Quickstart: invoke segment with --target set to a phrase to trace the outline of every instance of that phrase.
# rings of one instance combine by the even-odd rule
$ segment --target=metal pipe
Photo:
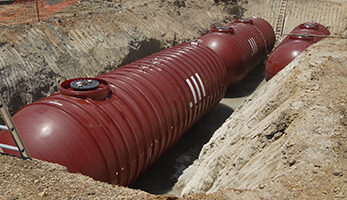
[[[0,144],[0,148],[7,149],[14,151],[18,151],[19,153],[20,149],[19,151],[18,147],[13,146],[4,144]]]
[[[4,125],[0,125],[0,129],[3,130],[8,130],[8,127]]]
[[[23,158],[29,158],[30,160],[30,156],[27,150],[19,133],[14,123],[8,110],[6,105],[5,105],[2,97],[0,95],[0,110],[6,125],[7,126],[11,136],[12,140],[17,147],[18,147],[20,154]]]

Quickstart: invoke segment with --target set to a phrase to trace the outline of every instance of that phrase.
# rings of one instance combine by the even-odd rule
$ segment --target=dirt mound
[[[112,185],[94,180],[86,176],[79,174],[73,174],[68,172],[65,167],[37,160],[22,160],[17,158],[6,156],[0,154],[0,189],[1,199],[95,199],[150,200],[222,200],[229,200],[233,197],[256,197],[254,192],[235,190],[226,190],[210,195],[202,194],[188,195],[184,198],[180,198],[169,195],[162,195],[158,196],[149,194],[145,192],[124,187]]]
[[[332,35],[346,35],[347,26],[346,22],[347,18],[347,2],[344,0],[316,0],[312,1],[294,0],[288,0],[287,7],[284,29],[284,34],[288,34],[293,28],[302,23],[309,21],[314,21],[324,25],[324,26],[328,27]],[[261,17],[269,21],[274,28],[276,25],[277,19],[279,12],[280,0],[249,0],[247,1],[242,1],[242,7],[246,9],[245,16],[253,15]]]
[[[38,1],[30,0],[32,1],[24,0],[17,0],[10,5],[4,6],[0,9],[0,24],[8,25],[28,23],[34,23],[39,21],[46,20],[51,17],[55,13],[63,10],[68,7],[78,3],[78,0],[62,0],[58,1],[54,0],[36,0]]]
[[[12,113],[26,104],[58,91],[59,84],[65,79],[78,77],[95,76],[161,50],[185,41],[194,39],[207,32],[212,25],[231,23],[235,15],[228,11],[223,4],[217,4],[213,1],[179,1],[175,0],[165,1],[155,1],[151,0],[139,1],[84,1],[71,7],[46,22],[16,26],[0,26],[0,75],[1,79],[0,86],[0,91]]]
[[[343,87],[346,83],[346,42],[342,40],[324,40],[304,53],[285,70],[246,100],[214,135],[210,142],[204,146],[199,158],[184,174],[176,185],[176,192],[190,193],[205,192],[210,194],[197,194],[185,195],[183,199],[251,199],[296,198],[319,199],[346,198],[346,101],[346,92]],[[217,1],[175,0],[162,1],[150,0],[139,1],[107,0],[84,0],[79,4],[55,15],[52,19],[37,24],[7,27],[0,26],[0,83],[0,92],[9,104],[12,113],[25,104],[56,92],[60,83],[65,79],[83,76],[96,76],[102,73],[182,42],[195,38],[208,31],[210,26],[230,23],[234,17],[259,15],[275,25],[280,0]],[[0,194],[7,199],[68,198],[97,199],[177,199],[176,197],[156,196],[137,190],[114,186],[95,181],[82,175],[68,173],[64,167],[38,161],[25,161],[0,155]],[[333,34],[346,34],[346,2],[338,0],[320,1],[305,1],[293,0],[288,3],[285,33],[289,32],[294,26],[305,21],[313,20],[328,26]],[[226,115],[234,111],[222,104],[211,114]],[[180,155],[178,159],[169,162],[186,161],[190,154],[197,154],[194,149]],[[201,136],[198,131],[207,131],[203,124],[190,138]],[[178,176],[183,170],[178,162],[179,170],[173,175]],[[204,120],[214,123],[215,118],[210,116]],[[158,176],[168,172],[162,168]],[[222,101],[226,104],[231,100],[227,98]],[[233,89],[229,95],[235,97]],[[244,98],[238,98],[239,104]],[[220,118],[215,124],[221,123]]]
[[[0,189],[1,199],[38,199],[42,198],[57,199],[94,199],[98,198],[105,199],[109,199],[115,197],[121,199],[155,199],[155,197],[141,191],[112,185],[96,181],[88,177],[78,174],[68,173],[65,167],[49,163],[36,160],[28,160],[24,161],[20,159],[0,155]]]
[[[60,83],[65,79],[82,76],[96,76],[102,73],[182,42],[196,38],[209,31],[211,26],[227,24],[231,22],[235,16],[241,16],[242,9],[233,3],[216,2],[211,0],[203,1],[180,1],[176,0],[164,1],[147,0],[143,1],[85,1],[58,14],[46,22],[16,26],[0,26],[0,76],[2,80],[0,84],[0,91],[13,113],[25,104],[56,92]],[[0,192],[4,198],[19,199],[36,199],[41,197],[56,198],[69,198],[140,199],[144,198],[153,199],[167,199],[165,196],[158,197],[150,195],[144,192],[108,185],[77,174],[69,174],[64,168],[39,161],[25,161],[0,155]]]
[[[222,189],[236,188],[242,191],[249,191],[258,192],[262,197],[300,199],[313,199],[322,198],[326,199],[339,198],[346,198],[346,180],[345,176],[347,172],[346,114],[347,92],[344,88],[347,84],[347,72],[345,67],[347,63],[347,49],[345,40],[326,39],[309,48],[281,72],[253,94],[239,107],[213,136],[203,148],[198,159],[182,175],[175,187],[184,194],[200,192],[212,193]]]
[[[346,198],[346,183],[345,176],[347,172],[346,115],[347,94],[343,87],[347,84],[346,63],[346,43],[340,40],[328,39],[313,46],[300,56],[293,63],[258,90],[239,108],[233,114],[214,135],[210,142],[204,146],[199,159],[183,174],[175,188],[184,186],[183,193],[208,192],[209,194],[192,194],[179,198],[168,196],[156,196],[137,190],[111,185],[93,180],[83,175],[68,173],[64,167],[36,160],[30,161],[0,155],[0,194],[6,199],[75,198],[90,199],[186,199],[215,200],[244,199],[319,199]]]

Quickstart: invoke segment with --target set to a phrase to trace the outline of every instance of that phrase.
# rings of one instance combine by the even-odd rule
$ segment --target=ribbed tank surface
[[[217,104],[224,96],[229,85],[233,85],[242,80],[252,68],[264,60],[269,50],[273,45],[274,34],[272,28],[265,20],[258,18],[249,18],[237,21],[233,24],[225,27],[214,27],[211,32],[192,42],[184,43],[157,53],[94,78],[84,77],[67,80],[60,84],[60,92],[27,105],[15,114],[13,119],[30,154],[34,158],[60,164],[67,167],[69,171],[81,173],[98,180],[121,185],[130,185],[150,166],[171,147],[207,112]],[[1,131],[0,136],[0,143],[15,145],[8,131]],[[5,153],[16,154],[10,150],[5,150]]]

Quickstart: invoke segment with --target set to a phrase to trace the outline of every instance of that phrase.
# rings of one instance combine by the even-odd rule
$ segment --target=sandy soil
[[[54,17],[46,22],[7,27],[1,25],[0,60],[0,75],[3,80],[0,84],[0,92],[7,102],[12,113],[19,109],[22,105],[51,94],[57,90],[60,82],[67,78],[82,76],[95,76],[112,69],[176,44],[193,39],[208,31],[211,26],[230,23],[233,18],[240,15],[243,11],[236,5],[226,4],[222,2],[218,3],[212,1],[155,1],[151,0],[141,1],[115,1],[83,1],[78,5],[59,13]],[[121,198],[117,192],[98,191],[96,196],[87,196],[88,192],[84,191],[76,182],[63,183],[76,178],[57,167],[36,161],[32,163],[28,161],[22,162],[14,158],[1,157],[3,165],[1,181],[2,190],[0,194],[6,194],[5,198],[35,199],[41,196],[52,198],[58,197],[61,192],[66,191],[66,195],[60,195],[64,198],[73,197],[85,198],[104,197]],[[197,156],[202,145],[207,142],[213,133],[231,113],[232,109],[219,110],[219,105],[215,114],[223,113],[223,118],[212,120],[218,122],[211,126],[205,125],[210,130],[204,140],[199,140],[200,149],[194,146],[194,158],[186,155],[181,157],[189,157],[190,161],[183,166],[178,164],[180,169],[171,185],[173,185],[184,168],[188,167]],[[37,183],[38,176],[44,176],[44,180],[39,180],[45,187],[33,183]],[[93,183],[98,187],[103,187],[104,183]],[[213,117],[213,113],[204,121],[210,121]],[[87,184],[86,188],[93,190],[94,186]],[[81,182],[93,180],[83,177]],[[131,194],[126,197],[131,199],[133,192],[126,191]],[[18,174],[27,174],[21,178],[18,178]],[[71,184],[71,188],[65,187],[64,184]],[[123,191],[116,186],[114,189]]]
[[[94,199],[205,199],[213,200],[246,199],[342,199],[346,198],[346,186],[347,160],[345,156],[347,151],[346,136],[346,103],[347,95],[344,87],[347,83],[346,67],[346,44],[340,40],[329,39],[317,44],[303,54],[294,62],[268,83],[256,90],[241,107],[236,110],[204,147],[199,158],[184,174],[180,179],[179,185],[184,183],[183,193],[195,193],[178,198],[173,196],[156,196],[137,190],[115,186],[93,180],[83,175],[68,173],[64,167],[36,160],[32,161],[23,161],[19,159],[0,155],[0,194],[6,199],[69,199],[73,198]],[[196,192],[208,192],[208,194]]]
[[[329,28],[333,36],[334,35],[346,35],[347,25],[346,26],[347,14],[347,0],[318,0],[314,1],[292,0],[288,0],[287,7],[284,30],[284,34],[288,34],[293,28],[302,23],[309,21],[314,21],[322,24]],[[242,7],[246,9],[244,16],[252,15],[261,17],[269,21],[274,28],[276,24],[279,11],[280,0],[250,0],[248,1],[243,1]]]
[[[67,172],[66,168],[59,165],[49,163],[37,160],[24,160],[17,158],[6,156],[0,154],[0,199],[59,199],[109,199],[132,200],[218,200],[229,200],[233,197],[237,198],[244,197],[256,197],[252,191],[228,190],[209,195],[203,194],[188,195],[184,197],[177,197],[170,195],[152,195],[142,191],[113,185],[97,181],[83,175],[78,174],[74,174]]]
[[[77,6],[60,13],[47,22],[16,27],[0,27],[0,76],[3,80],[0,84],[0,90],[13,112],[25,104],[57,91],[57,87],[61,81],[67,78],[82,76],[95,76],[104,72],[184,41],[190,40],[208,31],[210,26],[229,23],[235,16],[260,16],[275,24],[279,0],[258,0],[238,1],[242,7],[233,5],[233,1],[212,1],[179,0],[157,1],[152,0],[138,1],[128,1],[114,0],[110,3],[99,1],[84,0]],[[271,175],[266,170],[271,169],[273,154],[278,152],[269,148],[265,151],[247,142],[254,140],[254,135],[247,136],[246,131],[239,135],[243,142],[234,152],[228,150],[230,156],[240,155],[230,162],[238,166],[248,160],[255,159],[253,155],[259,155],[260,162],[248,162],[252,167],[241,168],[235,175],[232,167],[220,170],[220,174],[215,171],[227,163],[216,162],[217,168],[211,167],[204,177],[192,175],[191,171],[184,174],[172,194],[179,194],[183,188],[184,193],[207,192],[198,194],[186,195],[182,199],[259,199],[292,197],[312,199],[313,198],[346,198],[345,164],[346,158],[342,155],[346,153],[345,135],[336,133],[330,147],[323,153],[329,163],[325,164],[320,157],[315,160],[306,159],[304,155],[294,153],[305,151],[308,144],[314,147],[315,143],[303,144],[300,137],[296,134],[298,142],[292,147],[289,138],[284,147],[284,154],[278,157],[280,168]],[[271,96],[248,98],[257,87],[258,95],[264,91],[263,70],[263,66],[259,66],[246,80],[228,91],[225,99],[196,125],[188,135],[136,183],[134,187],[157,194],[170,192],[171,188],[182,173],[200,155],[199,163],[204,160],[202,155],[210,151],[213,163],[219,157],[217,145],[212,142],[223,133],[230,133],[229,122],[254,125],[257,111],[249,110],[247,114],[241,112],[251,101],[257,104],[268,102]],[[39,161],[30,162],[8,157],[0,156],[0,192],[6,199],[71,198],[94,199],[177,199],[176,197],[154,196],[144,192],[110,185],[94,181],[81,175],[67,173],[64,168]],[[289,32],[296,24],[312,20],[328,25],[334,34],[346,34],[346,1],[337,0],[321,1],[308,1],[290,0],[285,33]],[[315,108],[308,113],[313,115],[306,118],[303,122],[309,122],[307,127],[297,122],[302,118],[279,115],[277,120],[272,120],[266,133],[284,125],[286,132],[281,135],[273,134],[273,140],[264,143],[269,146],[279,141],[283,142],[288,130],[315,129],[319,132],[323,130],[322,137],[315,138],[314,142],[323,143],[327,138],[324,131],[333,126],[317,118],[337,114],[331,117],[346,116],[345,111],[329,105],[327,109],[317,114]],[[333,56],[333,60],[325,64],[333,75],[329,76],[322,69],[322,65],[317,65],[320,71],[315,72],[327,78],[335,78],[337,73],[344,74],[345,70],[336,71],[337,65],[346,66],[340,59]],[[325,55],[325,51],[330,53],[339,42],[331,41],[313,51]],[[274,113],[280,106],[271,101],[264,111]],[[303,79],[299,82],[295,82],[295,86],[306,92],[311,85],[301,85]],[[211,174],[218,174],[209,183],[212,187],[201,186]],[[291,98],[285,89],[293,87],[288,84],[279,89],[284,97]],[[312,98],[316,101],[332,101],[332,99]],[[213,134],[217,135],[204,147],[201,153],[202,146],[209,141]],[[233,121],[229,116],[234,112],[237,117]],[[264,166],[263,171],[259,173],[257,165]],[[214,134],[227,118],[229,120]],[[302,93],[302,98],[306,99],[313,96],[305,97],[306,93]],[[346,94],[339,92],[330,95]],[[305,71],[307,68],[295,67]],[[340,85],[337,81],[330,84]],[[269,90],[275,90],[273,84]],[[237,107],[245,101],[244,106]],[[306,163],[316,161],[313,165]],[[328,93],[331,89],[324,88]],[[217,154],[212,156],[214,149]],[[268,163],[262,162],[263,157]],[[248,146],[254,153],[248,151]],[[337,76],[337,80],[344,80]],[[309,185],[308,181],[315,183]],[[260,176],[255,176],[256,171]],[[191,184],[186,183],[191,179]],[[194,164],[191,169],[198,165]]]
[[[95,181],[92,179],[83,175],[68,173],[65,167],[49,163],[36,160],[23,160],[0,155],[0,180],[1,178],[0,189],[1,199],[78,199],[94,199],[98,198],[105,199],[115,198],[116,197],[120,199],[151,199],[155,197],[140,191],[126,188]]]
[[[212,25],[229,23],[238,12],[237,5],[233,11],[225,9],[225,4],[215,4],[213,0],[203,1],[156,1],[152,0],[138,1],[89,1],[85,0],[76,6],[71,7],[48,21],[35,24],[26,24],[18,26],[0,26],[0,76],[3,81],[0,82],[0,92],[9,106],[12,114],[24,105],[58,91],[59,85],[64,79],[86,76],[96,76],[110,70],[174,45],[196,38],[208,31]]]
[[[347,173],[346,114],[347,92],[344,87],[347,83],[346,41],[337,39],[326,39],[312,46],[303,53],[284,70],[250,96],[215,133],[211,139],[203,148],[197,160],[183,174],[174,188],[185,194],[200,192],[214,193],[222,189],[235,188],[247,191],[258,192],[259,198],[272,199],[345,199],[347,195],[347,187],[345,175]]]
[[[197,123],[191,131],[187,133],[185,137],[157,163],[142,177],[135,183],[134,187],[156,194],[169,193],[177,194],[176,191],[171,191],[171,188],[185,169],[197,159],[203,145],[210,139],[213,134],[237,107],[243,103],[255,89],[260,87],[265,84],[263,66],[259,66],[242,82],[236,86],[229,89],[226,95],[222,100],[219,105],[206,115],[201,121]],[[289,0],[288,5],[284,33],[288,33],[296,26],[301,23],[308,21],[316,21],[327,26],[334,36],[343,35],[346,28],[345,20],[339,20],[346,18],[346,1],[335,0],[327,1],[303,1]],[[238,1],[242,6],[241,10],[244,17],[253,16],[259,16],[264,18],[270,22],[274,27],[276,24],[280,0],[266,0],[262,1],[256,0],[250,0],[248,1]]]

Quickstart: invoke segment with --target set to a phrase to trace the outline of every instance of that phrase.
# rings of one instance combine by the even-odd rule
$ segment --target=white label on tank
[[[201,94],[200,89],[194,77],[195,76],[191,76],[191,78],[194,84],[196,89],[197,89],[197,93],[198,93],[199,100],[201,100]]]
[[[197,78],[199,82],[202,89],[203,94],[204,98],[206,95],[204,85],[199,75],[197,74],[199,73],[195,73],[195,75]]]
[[[251,54],[252,56],[256,54],[258,50],[257,44],[256,43],[254,39],[255,38],[251,38],[249,39],[248,40],[248,41],[252,49],[252,53]]]
[[[253,51],[253,45],[250,38],[249,40],[248,38],[248,41],[252,49],[252,53]]]
[[[195,91],[193,86],[190,80],[188,79],[186,79],[186,81],[188,85],[189,86],[193,96],[194,101],[195,105],[197,103],[197,99]]]
[[[48,102],[59,106],[63,106],[63,104],[53,101],[50,101]]]
[[[258,51],[258,48],[254,38],[252,38],[255,48],[255,53],[259,52]]]
[[[248,41],[252,49],[252,52],[251,54],[253,57],[254,53],[254,48],[253,43],[251,39],[248,39]]]

